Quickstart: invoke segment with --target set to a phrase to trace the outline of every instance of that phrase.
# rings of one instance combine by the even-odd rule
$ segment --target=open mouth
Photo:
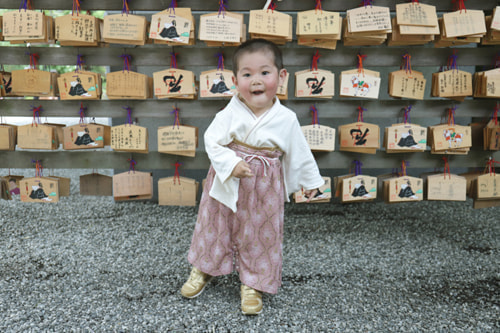
[[[253,95],[257,95],[257,96],[262,94],[265,92],[261,90],[257,90],[252,92]]]

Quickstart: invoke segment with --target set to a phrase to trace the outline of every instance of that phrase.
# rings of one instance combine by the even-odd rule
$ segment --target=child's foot
[[[189,278],[186,282],[181,289],[181,293],[184,297],[189,298],[194,298],[200,295],[203,291],[208,282],[212,279],[212,276],[202,272],[193,266]]]
[[[260,292],[243,284],[241,286],[241,309],[243,314],[248,315],[256,315],[262,312],[263,305],[262,300],[262,296]]]

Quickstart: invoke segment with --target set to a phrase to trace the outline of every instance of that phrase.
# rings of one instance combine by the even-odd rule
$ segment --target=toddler
[[[193,267],[189,278],[180,291],[184,297],[193,298],[199,296],[212,277],[231,273],[235,267],[241,281],[241,311],[249,316],[262,312],[262,292],[276,294],[281,283],[284,204],[290,194],[303,188],[307,197],[312,198],[324,182],[307,142],[304,137],[295,113],[281,104],[276,95],[277,89],[285,81],[286,71],[283,67],[281,51],[274,43],[263,39],[252,39],[237,47],[233,56],[234,83],[238,92],[223,110],[218,113],[204,134],[205,147],[211,164],[201,198],[197,221],[187,259]]]

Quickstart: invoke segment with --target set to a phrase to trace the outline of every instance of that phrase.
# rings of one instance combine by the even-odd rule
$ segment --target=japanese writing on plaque
[[[320,150],[325,151],[333,151],[335,146],[335,129],[327,126],[313,125],[303,126],[301,128],[304,135],[309,145],[311,150],[316,151]]]
[[[168,126],[163,128],[159,133],[159,151],[179,151],[196,150],[196,137],[195,128],[191,127],[181,126]]]
[[[7,37],[12,37],[21,36],[25,37],[32,36],[41,36],[43,33],[44,24],[43,13],[30,10],[22,10],[18,11],[8,12],[4,14],[3,21],[3,35]]]
[[[299,16],[298,20],[300,23],[298,27],[298,31],[300,35],[310,35],[333,34],[339,34],[339,22],[340,18],[339,13],[333,12],[311,10],[312,11],[301,12],[297,14]]]
[[[147,133],[147,129],[139,126],[133,125],[121,125],[119,126],[112,127],[111,132],[111,148],[117,150],[142,150],[146,149]]]
[[[438,74],[440,97],[458,96],[467,96],[472,95],[472,75],[468,72],[457,70],[449,70]]]
[[[290,22],[291,17],[289,15],[280,13],[276,11],[256,10],[250,10],[249,28],[249,32],[254,33],[280,36],[285,37],[289,36]]]
[[[234,18],[228,15],[224,16],[220,15],[201,15],[200,18],[200,40],[217,41],[236,43],[241,40],[242,21],[236,18]]]
[[[371,6],[369,7],[362,7],[354,9],[348,11],[349,25],[349,32],[377,31],[384,31],[391,30],[391,23],[390,12],[388,7]]]

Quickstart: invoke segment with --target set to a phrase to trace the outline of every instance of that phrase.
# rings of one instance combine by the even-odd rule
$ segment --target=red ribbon
[[[177,177],[179,185],[181,184],[180,180],[179,167],[183,164],[179,162],[177,162],[173,165],[175,165],[175,169],[174,178],[173,180],[175,185],[175,181]]]
[[[127,54],[123,54],[120,56],[123,60],[124,64],[123,63],[123,68],[122,72],[124,72],[126,69],[129,73],[130,69],[131,55]]]
[[[318,111],[318,110],[315,105],[312,105],[310,108],[311,113],[312,111],[312,116],[313,120],[312,121],[312,125],[318,125],[319,128]]]
[[[82,124],[86,123],[85,122],[85,112],[87,109],[88,108],[83,106],[83,102],[81,102],[80,110],[79,111],[80,119],[79,123]]]
[[[452,55],[449,56],[447,66],[449,71],[451,68],[451,70],[455,69],[458,70],[457,63],[457,59],[458,57],[456,53],[456,50],[454,50]]]
[[[496,127],[497,125],[498,127],[498,110],[499,112],[498,102],[495,107],[495,110],[491,118],[494,122]]]
[[[32,106],[33,115],[32,126],[34,125],[37,127],[40,122],[40,112],[42,111],[42,107],[41,105],[37,107]]]
[[[39,54],[37,53],[31,53],[29,54],[30,58],[30,68],[34,70],[36,69],[38,60],[39,58]]]
[[[488,160],[487,165],[488,171],[490,175],[496,175],[495,169],[495,165],[493,164],[500,164],[500,162],[499,161],[495,161],[491,156]]]
[[[35,177],[40,178],[42,177],[43,172],[43,168],[40,160],[31,160],[32,163],[35,163]],[[28,189],[27,190],[28,192]]]
[[[401,164],[401,176],[406,176],[407,174],[407,168],[408,162],[404,160],[403,160]]]
[[[444,173],[444,178],[446,178],[446,172],[448,172],[449,177],[451,180],[451,174],[449,165],[448,160],[448,158],[446,157],[442,157],[442,158],[444,161],[444,168],[443,175]]]
[[[358,60],[357,66],[358,72],[358,74],[363,73],[364,76],[363,61],[365,58],[366,60],[367,55],[363,55],[360,53],[359,52],[357,56]]]
[[[274,11],[277,7],[277,6],[274,0],[272,0],[267,9],[267,11],[271,10],[273,13]]]
[[[456,10],[460,10],[460,12],[463,10],[467,11],[464,3],[464,0],[452,0],[452,2],[454,5]]]
[[[170,66],[172,68],[177,68],[177,58],[176,58],[178,54],[179,53],[172,52],[170,53],[171,57],[171,61]]]
[[[448,125],[453,126],[455,125],[455,112],[457,107],[456,106],[452,106],[454,107],[448,109]]]
[[[316,50],[315,55],[314,53],[311,66],[311,70],[313,71],[317,71],[318,69],[318,65],[319,59],[321,56],[318,50]]]
[[[74,16],[75,10],[78,17],[79,14],[81,9],[80,8],[80,1],[78,0],[73,0],[72,16],[73,14]]]
[[[318,10],[322,11],[322,7],[321,2],[323,0],[315,0],[316,2],[315,10],[318,11]]]
[[[358,108],[358,116],[357,120],[358,122],[362,122],[364,121],[363,118],[363,112],[366,111],[367,111],[367,109],[360,106]]]
[[[174,123],[173,127],[174,129],[176,124],[179,129],[180,124],[179,115],[179,110],[178,108],[174,106],[173,111],[169,112],[174,115],[175,116]]]
[[[408,53],[407,53],[403,55],[403,68],[406,72],[407,74],[409,71],[410,75],[412,73],[411,64],[411,55]]]

